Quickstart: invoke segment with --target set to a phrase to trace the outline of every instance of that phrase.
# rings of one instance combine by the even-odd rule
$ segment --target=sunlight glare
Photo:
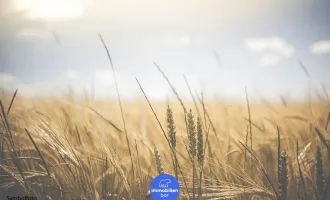
[[[65,20],[78,17],[82,15],[84,8],[81,1],[77,0],[12,0],[12,9],[15,11],[24,12],[25,17],[29,19],[36,20],[34,19],[49,21],[54,21]]]

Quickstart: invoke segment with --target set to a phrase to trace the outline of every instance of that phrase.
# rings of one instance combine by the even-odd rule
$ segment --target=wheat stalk
[[[323,166],[323,161],[321,149],[318,145],[316,152],[315,159],[316,164],[315,167],[316,189],[316,194],[317,200],[321,200],[322,196],[323,198],[325,187],[325,178]]]
[[[166,112],[167,130],[167,132],[170,143],[171,146],[173,150],[173,154],[176,154],[176,131],[175,122],[173,116],[172,110],[168,104]],[[175,173],[175,177],[178,178],[178,176],[177,163],[175,159],[175,155],[173,156],[172,157],[173,166]]]
[[[188,149],[189,151],[191,161],[193,168],[193,200],[195,199],[195,162],[197,146],[196,139],[196,128],[194,118],[194,116],[191,109],[190,109],[187,115],[187,129],[189,145]]]
[[[280,156],[279,171],[279,193],[280,199],[278,200],[287,200],[288,178],[287,160],[287,155],[285,151],[283,151]]]
[[[203,139],[203,128],[201,119],[198,115],[197,120],[197,157],[200,171],[199,178],[199,187],[198,196],[199,200],[202,195],[202,182],[203,168],[204,156]]]
[[[154,154],[156,163],[156,167],[158,174],[164,174],[164,170],[161,157],[158,149],[156,145],[154,143]]]

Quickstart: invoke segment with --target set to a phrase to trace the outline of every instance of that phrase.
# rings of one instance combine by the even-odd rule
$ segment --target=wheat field
[[[27,98],[20,95],[19,90],[15,95],[7,94],[1,99],[0,176],[0,197],[28,195],[42,199],[151,199],[148,189],[152,178],[161,173],[167,173],[177,176],[181,186],[180,199],[318,199],[330,199],[330,149],[328,125],[329,121],[330,101],[325,99],[309,100],[304,103],[284,101],[280,104],[239,102],[232,103],[214,99],[204,99],[202,95],[195,94],[191,100],[172,99],[167,101],[152,101],[147,98],[120,102],[113,100],[103,101],[78,99],[72,95],[65,98]]]
[[[243,1],[168,1],[26,0],[0,0],[0,200],[153,200],[151,182],[161,174],[170,174],[178,180],[180,187],[179,200],[330,200],[330,59],[329,16],[330,0],[310,1],[265,1],[261,0]],[[164,178],[158,186],[173,190],[164,186],[170,180]],[[252,92],[253,88],[257,93],[268,94],[265,100]],[[163,71],[160,66],[168,69]]]

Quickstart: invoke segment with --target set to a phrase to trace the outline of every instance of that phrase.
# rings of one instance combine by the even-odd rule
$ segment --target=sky
[[[245,99],[245,86],[251,98],[278,99],[281,95],[288,98],[303,99],[310,88],[319,88],[322,83],[330,87],[330,11],[330,0],[251,0],[247,1],[201,0],[164,1],[156,0],[123,1],[99,0],[0,0],[0,83],[3,89],[11,91],[17,88],[25,95],[60,94],[70,88],[78,93],[85,91],[90,94],[94,91],[95,98],[115,97],[116,93],[113,75],[106,53],[98,34],[101,34],[111,54],[120,93],[123,98],[134,98],[142,95],[135,78],[137,78],[148,96],[157,99],[169,98],[173,96],[171,89],[153,63],[159,65],[182,97],[190,97],[184,78],[185,75],[192,90],[210,97],[234,99]],[[299,59],[308,70],[309,78],[299,63]]]

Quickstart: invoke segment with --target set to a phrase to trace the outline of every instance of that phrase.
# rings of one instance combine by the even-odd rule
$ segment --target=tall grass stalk
[[[158,149],[156,145],[154,143],[154,152],[156,164],[157,173],[160,174],[164,174],[164,169],[161,157]]]
[[[203,137],[203,130],[201,118],[198,115],[197,120],[197,155],[199,167],[199,183],[198,198],[199,200],[202,196],[202,189],[203,171],[204,157],[204,153],[203,142],[204,144]]]
[[[176,129],[174,120],[172,111],[169,105],[168,106],[166,112],[167,129],[168,137],[169,137],[170,143],[174,151],[174,154],[176,154]],[[176,159],[175,161],[174,156],[172,156],[173,168],[174,168],[175,176],[178,180],[178,175],[177,164]]]
[[[133,176],[135,176],[134,167],[133,157],[130,144],[128,135],[126,127],[126,124],[124,116],[122,104],[120,95],[118,85],[115,69],[113,64],[112,61],[109,51],[106,44],[105,43],[101,34],[99,34],[100,39],[106,51],[111,68],[113,73],[113,77],[115,84],[118,101],[120,109],[122,121],[124,127],[124,131],[126,135],[126,141],[130,157],[131,161],[131,164]]]
[[[196,129],[194,116],[191,109],[190,109],[188,114],[187,115],[187,125],[189,148],[189,153],[193,169],[192,190],[193,188],[193,200],[195,199],[195,176],[196,172],[195,161],[197,148],[196,133]]]
[[[280,154],[279,172],[279,196],[280,196],[279,200],[287,200],[288,192],[287,193],[288,185],[288,177],[287,160],[287,155],[285,151],[282,151],[281,156]]]
[[[189,200],[189,193],[186,180],[180,166],[177,156],[176,150],[174,149],[173,148],[169,139],[167,136],[165,131],[158,117],[151,104],[149,100],[140,83],[136,77],[136,81],[138,84],[152,112],[157,121],[160,128],[166,140],[168,145],[169,145],[171,152],[177,164],[178,169],[182,177],[186,190],[186,192]]]
[[[275,188],[271,181],[270,177],[262,164],[258,158],[253,151],[246,146],[240,141],[239,142],[252,156],[257,162],[262,172],[266,178],[272,189],[278,200],[279,198],[279,196],[275,189]]]
[[[309,198],[308,197],[306,189],[305,179],[303,175],[299,159],[299,148],[298,137],[296,140],[296,157],[299,173],[300,179],[302,183],[303,187],[304,194],[305,198]]]
[[[321,200],[321,199],[324,195],[326,183],[325,182],[325,178],[323,166],[323,160],[322,155],[321,148],[318,146],[316,150],[315,160],[316,164],[315,168],[316,186],[316,196],[317,200]]]

